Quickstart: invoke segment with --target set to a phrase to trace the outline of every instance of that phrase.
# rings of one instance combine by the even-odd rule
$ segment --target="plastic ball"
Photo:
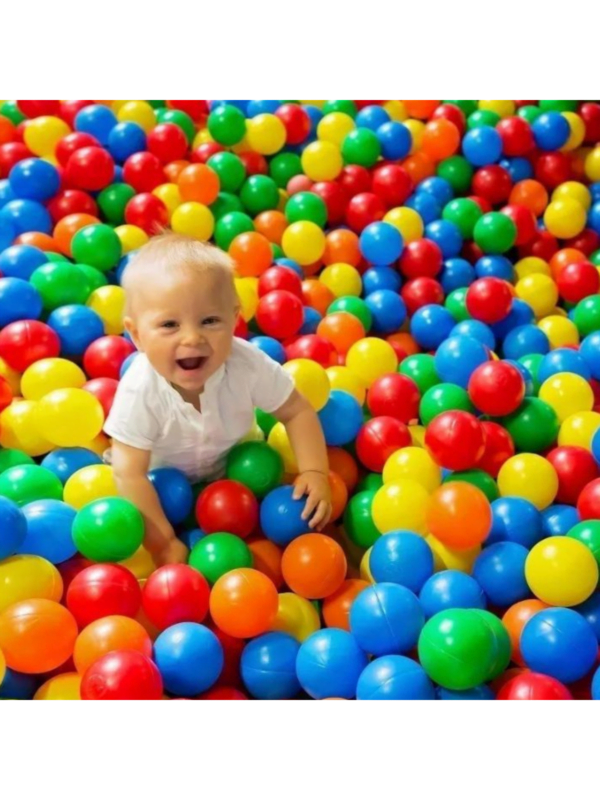
[[[562,608],[544,609],[533,616],[524,626],[520,641],[521,652],[524,663],[535,672],[541,672],[564,683],[571,683],[584,677],[595,664],[598,646],[594,630],[584,618],[572,609]]]
[[[366,652],[376,656],[407,653],[416,645],[425,618],[417,597],[406,587],[393,583],[379,583],[363,590],[354,601],[350,613],[350,629],[361,647]]]
[[[356,454],[361,463],[370,470],[374,472],[382,472],[385,464],[389,457],[396,451],[411,444],[410,434],[405,424],[393,417],[382,416],[373,418],[365,423],[359,432],[356,441]]]
[[[451,482],[441,486],[432,495],[426,511],[426,522],[428,531],[437,539],[447,546],[461,550],[466,550],[486,540],[490,530],[492,518],[490,506],[483,492],[471,484],[460,482]]]
[[[330,383],[326,372],[323,367],[308,359],[301,358],[288,361],[284,368],[294,381],[295,387],[309,402],[316,411],[320,411],[326,404],[330,396]]]
[[[433,685],[423,669],[411,659],[404,656],[394,655],[388,655],[375,659],[364,669],[359,678],[357,686],[357,700],[428,700],[435,699],[435,691]]]
[[[314,633],[303,642],[297,655],[296,666],[298,679],[302,688],[314,699],[321,699],[332,697],[351,699],[355,697],[359,678],[368,661],[366,656],[351,633],[334,628],[330,628]]]
[[[249,638],[267,632],[274,620],[278,609],[277,592],[272,582],[264,575],[256,570],[243,568],[233,570],[220,578],[214,585],[210,598],[210,614],[215,623],[224,633],[239,638]]]
[[[320,628],[319,616],[313,604],[308,600],[290,592],[283,592],[278,595],[278,611],[272,626],[272,630],[288,634],[300,642],[304,641],[312,634]]]
[[[59,602],[63,592],[63,582],[58,571],[50,562],[43,558],[35,555],[17,555],[8,558],[0,564],[0,584],[2,591],[0,598],[0,611],[3,611],[15,603],[36,598]]]
[[[566,686],[557,680],[547,675],[533,672],[527,672],[513,678],[502,687],[497,696],[497,700],[572,700],[572,696]]]
[[[158,668],[148,656],[134,650],[123,649],[109,652],[102,656],[87,669],[81,680],[81,699],[86,700],[158,700],[162,698],[163,690],[163,682]]]
[[[369,387],[375,380],[388,373],[395,372],[398,362],[395,352],[389,343],[379,339],[368,337],[357,342],[350,347],[346,359],[346,364],[351,371]]]
[[[408,531],[392,531],[374,542],[369,561],[369,566],[374,579],[379,582],[386,582],[397,583],[416,593],[420,591],[423,585],[433,573],[433,556],[428,544],[420,536]]]
[[[106,497],[89,503],[79,510],[73,524],[73,539],[79,551],[88,558],[97,561],[121,561],[131,556],[142,543],[144,529],[142,516],[132,503],[122,498],[114,497]]]
[[[468,385],[469,397],[477,409],[483,413],[495,416],[502,416],[512,413],[520,406],[525,394],[525,384],[521,373],[514,365],[501,361],[490,361],[480,365],[472,372]]]
[[[189,564],[196,570],[212,585],[222,576],[231,570],[253,566],[253,560],[251,552],[245,542],[237,536],[227,533],[212,533],[201,538],[194,546],[190,555]]]
[[[226,531],[241,537],[245,538],[252,533],[258,521],[258,504],[252,492],[243,484],[230,480],[220,480],[211,484],[202,491],[196,503],[196,518],[201,529],[207,533]]]
[[[194,569],[182,564],[172,564],[161,567],[149,577],[144,586],[142,596],[142,605],[145,613],[151,623],[161,630],[182,622],[201,623],[208,612],[209,592],[208,582]]]
[[[362,410],[357,400],[347,392],[334,389],[325,405],[319,412],[319,418],[327,446],[339,446],[348,444],[355,439],[359,432],[363,423]]]
[[[345,556],[340,546],[330,537],[317,533],[303,534],[289,544],[284,552],[281,565],[284,580],[293,592],[308,599],[319,599],[327,597],[338,589],[346,575],[347,564]]]
[[[555,498],[558,491],[558,477],[554,468],[547,460],[537,454],[527,453],[511,456],[502,466],[498,474],[498,486],[501,496],[515,496],[528,500],[539,509],[542,510],[551,504]]]
[[[433,575],[424,583],[419,594],[419,599],[426,618],[430,618],[440,611],[455,608],[475,608],[484,609],[486,605],[486,598],[481,587],[474,578],[459,571],[450,569],[441,571]]]
[[[66,504],[57,500],[39,500],[25,505],[23,511],[27,524],[27,535],[19,548],[18,552],[40,556],[55,564],[65,561],[75,555],[77,550],[72,537],[72,526],[76,512]]]
[[[81,570],[71,581],[66,594],[66,604],[81,629],[93,622],[106,616],[121,615],[119,616],[135,617],[140,609],[142,596],[138,582],[130,571],[117,564],[96,564]]]
[[[553,536],[543,540],[533,547],[527,559],[525,567],[525,575],[528,585],[537,598],[550,605],[563,606],[575,606],[587,600],[596,588],[598,581],[598,566],[592,552],[581,542],[569,537]]]
[[[16,503],[0,495],[0,562],[17,552],[27,536],[27,522],[23,513]]]
[[[529,501],[518,497],[505,497],[495,500],[492,504],[492,526],[488,540],[490,544],[504,541],[517,543],[529,549],[535,545],[544,535],[541,515],[537,508]]]
[[[461,470],[472,468],[484,453],[484,446],[483,431],[479,422],[474,416],[464,411],[445,411],[437,416],[428,425],[425,436],[425,445],[432,456],[439,465],[448,469]]]
[[[77,625],[69,611],[57,602],[46,599],[29,599],[12,605],[0,613],[0,647],[9,668],[25,674],[37,674],[48,672],[61,666],[72,653],[77,634]]]
[[[254,698],[268,700],[292,699],[300,690],[300,684],[296,675],[296,660],[300,646],[298,641],[286,633],[276,632],[262,635],[245,646],[240,663],[240,672],[245,686]]]
[[[416,481],[408,479],[400,479],[386,484],[377,491],[373,503],[372,511],[374,523],[381,533],[386,533],[403,527],[411,531],[424,535],[426,530],[425,511],[428,504],[429,493]]]

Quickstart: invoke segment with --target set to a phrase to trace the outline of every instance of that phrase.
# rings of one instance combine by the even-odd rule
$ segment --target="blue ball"
[[[0,495],[0,561],[16,553],[25,539],[27,534],[27,522],[23,512],[13,501]]]
[[[598,435],[598,431],[597,429],[592,438],[591,447],[592,454],[597,463],[600,463],[600,438]]]
[[[521,600],[528,598],[531,594],[525,578],[525,563],[529,551],[521,545],[511,542],[499,542],[483,550],[475,561],[473,569],[473,576],[477,581],[491,604],[500,607],[507,607]]]
[[[61,355],[65,356],[82,356],[89,345],[104,334],[104,324],[100,316],[94,311],[86,306],[73,304],[59,307],[49,315],[47,323],[56,333],[60,339]]]
[[[301,644],[289,634],[278,632],[271,632],[255,638],[246,645],[241,655],[240,672],[243,681],[251,696],[263,700],[277,700],[290,699],[296,696],[301,688],[296,673],[296,660]]]
[[[591,194],[592,198],[594,204],[600,200],[600,182],[594,182],[589,185],[588,188]]]
[[[208,690],[218,679],[223,668],[224,660],[223,649],[216,635],[205,626],[192,622],[183,622],[169,627],[160,634],[154,644],[154,660],[161,674],[165,690],[176,696],[191,697]]]
[[[495,163],[499,160],[502,153],[503,144],[500,134],[493,128],[487,126],[483,126],[469,131],[465,135],[462,142],[463,153],[466,159],[474,166],[480,167]]]
[[[22,508],[27,524],[27,535],[18,550],[20,554],[38,555],[54,564],[59,564],[74,556],[77,552],[77,548],[73,541],[72,534],[72,527],[76,514],[76,510],[62,501],[47,499],[30,502]]]
[[[435,176],[426,178],[419,183],[417,187],[417,193],[425,193],[433,196],[440,205],[444,206],[452,200],[454,196],[454,192],[450,183],[446,180],[440,177]]]
[[[396,121],[390,121],[383,124],[376,130],[376,134],[381,146],[383,158],[393,161],[402,159],[409,155],[412,145],[412,137],[408,128],[400,122]]]
[[[433,574],[434,566],[434,561],[431,549],[424,539],[419,535],[409,531],[394,531],[380,537],[374,544],[369,557],[369,568],[374,579],[378,582],[387,582],[399,584],[409,589],[416,594],[420,591],[424,584]]]
[[[572,609],[582,616],[590,625],[594,631],[597,640],[600,645],[600,592],[596,592],[583,603]]]
[[[570,135],[570,127],[568,121],[561,113],[554,111],[550,111],[539,115],[533,122],[531,126],[532,131],[536,145],[540,150],[552,151],[560,149],[567,141]]]
[[[26,158],[14,165],[10,171],[9,176],[10,187],[16,198],[34,200],[42,203],[49,201],[60,189],[60,176],[55,166],[40,158]]]
[[[6,277],[0,279],[0,328],[18,320],[27,319],[39,319],[42,313],[43,305],[41,297],[36,288],[25,280],[20,278]]]
[[[437,244],[441,251],[444,259],[446,259],[458,256],[462,248],[463,242],[463,238],[458,227],[453,222],[442,219],[431,222],[425,227],[425,237]]]
[[[410,332],[419,346],[426,350],[435,350],[449,335],[456,322],[451,313],[441,305],[430,304],[421,307],[414,314],[410,322]]]
[[[318,124],[323,117],[324,116],[322,110],[316,106],[311,105],[307,105],[303,108],[310,118],[311,124],[311,132],[308,140],[314,140],[316,137],[316,133]]]
[[[580,516],[575,507],[557,504],[552,505],[542,511],[542,523],[543,537],[562,535],[566,535],[573,527],[581,521]]]
[[[368,662],[367,656],[360,647],[352,633],[336,628],[327,628],[315,632],[302,643],[298,652],[296,663],[297,676],[303,690],[314,699],[333,697],[352,699],[356,696],[356,690],[359,677]]]
[[[357,687],[357,700],[435,700],[435,690],[433,684],[421,666],[413,660],[405,656],[397,655],[388,655],[376,659],[369,664],[360,675]]]
[[[511,542],[521,545],[529,550],[545,536],[542,516],[539,510],[528,500],[518,497],[501,497],[491,502],[492,520],[492,527],[485,544],[487,546],[501,542]]]
[[[416,646],[421,630],[425,622],[425,617],[419,601],[414,593],[405,587],[398,584],[385,582],[373,585],[365,589],[355,598],[350,610],[350,628],[362,650],[375,656],[407,653]]]
[[[587,223],[587,227],[593,229],[596,233],[600,234],[600,202],[596,202],[590,209],[588,213]]]
[[[367,128],[376,132],[383,125],[390,121],[390,117],[387,111],[382,107],[378,105],[370,105],[362,108],[355,117],[355,123],[357,127]]]
[[[496,277],[511,282],[514,280],[514,270],[513,265],[507,257],[500,255],[485,255],[478,259],[475,265],[475,271],[478,278],[489,277]]]
[[[0,271],[4,277],[11,277],[23,279],[28,281],[35,270],[48,261],[46,254],[38,248],[30,245],[13,245],[0,253]]]
[[[421,605],[427,619],[439,612],[454,608],[479,609],[485,609],[487,605],[485,596],[477,581],[471,576],[457,570],[443,570],[431,576],[424,584],[419,595]]]
[[[206,534],[202,529],[198,528],[193,528],[193,529],[181,532],[178,534],[178,538],[184,543],[189,550],[193,549],[193,548],[197,542],[204,538]]]
[[[414,194],[406,200],[404,205],[416,211],[421,217],[425,225],[437,219],[441,218],[442,212],[442,206],[433,195],[425,191],[421,191]]]
[[[136,250],[131,251],[121,258],[117,266],[115,273],[116,280],[118,285],[122,284],[123,275],[126,268],[132,259],[138,251]]]
[[[492,328],[486,324],[478,320],[472,319],[466,319],[456,324],[451,332],[451,336],[466,336],[476,340],[490,349],[495,351],[496,341]]]
[[[126,357],[121,366],[119,372],[119,378],[122,378],[130,367],[132,366],[133,362],[139,353],[138,352],[134,352]]]
[[[591,690],[592,700],[600,700],[600,668],[598,668],[594,674],[591,686]],[[0,697],[1,695],[1,689],[0,691]]]
[[[474,281],[476,276],[473,268],[469,262],[461,258],[449,258],[444,261],[443,270],[439,280],[446,295],[458,288],[466,288]]]
[[[503,159],[498,163],[509,173],[512,183],[514,184],[526,179],[533,178],[534,174],[534,170],[532,165],[528,159],[523,157],[515,157],[513,158]]]
[[[440,344],[434,358],[435,370],[441,381],[458,385],[466,389],[471,376],[477,367],[489,361],[488,352],[485,346],[479,341],[469,336],[460,335],[458,336],[451,336]]]
[[[503,352],[505,357],[516,360],[523,356],[531,354],[548,354],[550,347],[548,338],[544,332],[533,324],[525,324],[512,329],[506,336],[503,343]]]
[[[315,309],[309,306],[305,306],[303,309],[303,323],[299,331],[299,335],[305,335],[315,333],[319,324],[322,319],[322,315]]]
[[[7,668],[3,679],[0,683],[0,699],[13,700],[28,700],[32,699],[40,684],[38,676],[21,673],[15,671]]]
[[[392,224],[380,221],[372,223],[366,226],[360,234],[359,244],[360,250],[365,260],[377,266],[386,266],[391,264],[399,258],[403,248],[403,239],[398,229]]]
[[[13,239],[22,234],[31,231],[35,231],[47,234],[51,234],[53,227],[52,219],[46,208],[37,201],[25,199],[15,199],[7,203],[0,211],[0,220],[12,225],[13,234],[10,241],[4,241],[0,235],[0,250],[12,244]]]
[[[95,137],[103,147],[108,145],[110,132],[118,123],[117,118],[112,110],[105,106],[101,105],[93,105],[82,108],[75,116],[74,125],[75,130],[88,133]]]
[[[333,389],[326,404],[318,413],[325,440],[328,446],[340,446],[351,443],[356,437],[362,426],[364,421],[362,409],[355,397],[345,391]]]
[[[282,257],[275,260],[275,264],[280,266],[284,266],[290,269],[297,274],[300,279],[304,279],[304,273],[302,267],[295,261],[291,259]]]
[[[248,103],[246,113],[247,118],[253,118],[258,115],[267,113],[272,115],[279,108],[281,104],[279,100],[250,100]]]
[[[491,326],[497,340],[504,340],[509,332],[522,325],[528,325],[534,321],[534,313],[530,306],[522,300],[514,297],[511,310],[505,318],[497,323],[495,323]]]
[[[0,182],[0,209],[7,203],[17,198],[12,190],[8,179],[2,179]]]
[[[380,289],[366,296],[365,301],[372,315],[372,331],[377,334],[389,334],[398,331],[404,322],[407,314],[404,301],[398,293],[389,289]]]
[[[261,336],[254,336],[250,341],[255,347],[267,355],[272,359],[280,364],[285,363],[286,359],[285,349],[281,343],[272,337],[259,335]]]
[[[307,532],[307,521],[302,519],[302,514],[305,504],[305,499],[294,500],[292,495],[294,490],[292,486],[281,486],[268,493],[263,500],[260,507],[260,525],[266,537],[277,545],[286,546],[299,536]]]
[[[379,290],[390,290],[394,292],[399,292],[401,287],[402,281],[398,272],[393,268],[386,266],[371,267],[362,275],[363,291],[363,296],[367,296],[372,293]]]
[[[454,691],[446,689],[442,687],[437,687],[437,700],[495,700],[496,698],[494,693],[487,685],[483,684],[464,691]]]
[[[549,608],[536,613],[524,626],[520,640],[520,649],[525,665],[535,672],[540,672],[568,684],[583,678],[595,665],[598,648],[598,643],[594,630],[584,617],[572,609],[564,608]]]
[[[588,367],[591,375],[596,380],[600,380],[600,331],[594,331],[582,340],[579,353]],[[0,259],[0,270],[1,268],[1,257]]]
[[[147,139],[145,131],[138,125],[132,122],[123,122],[115,125],[110,131],[108,135],[107,149],[115,161],[123,163],[132,155],[138,152],[145,151]]]
[[[172,525],[176,525],[184,521],[191,512],[194,500],[191,486],[185,474],[176,468],[168,467],[163,467],[151,470],[148,474],[148,478],[157,492],[162,508],[168,520]]]
[[[0,211],[0,252],[9,247],[17,235],[16,223],[12,220],[10,212],[7,216],[3,216],[4,206]],[[9,201],[5,207],[12,205],[10,204],[19,201]]]
[[[589,367],[584,357],[579,353],[568,348],[558,348],[544,356],[540,363],[538,374],[538,379],[540,384],[545,382],[549,378],[558,373],[567,372],[573,373],[583,377],[586,381],[590,381],[591,373]]]

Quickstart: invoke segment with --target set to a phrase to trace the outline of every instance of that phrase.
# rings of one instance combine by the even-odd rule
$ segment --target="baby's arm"
[[[112,462],[115,481],[120,494],[134,504],[143,515],[145,524],[144,546],[150,552],[158,566],[169,563],[187,563],[187,548],[176,536],[162,509],[157,493],[147,476],[151,456],[150,452],[126,445],[113,438],[112,451]]]
[[[331,513],[331,494],[328,477],[329,467],[325,440],[317,414],[309,403],[298,391],[294,390],[286,402],[273,415],[284,424],[298,464],[299,474],[295,482],[294,498],[299,500],[305,493],[308,497],[303,514],[304,519],[312,517],[308,527],[320,530],[329,520]]]

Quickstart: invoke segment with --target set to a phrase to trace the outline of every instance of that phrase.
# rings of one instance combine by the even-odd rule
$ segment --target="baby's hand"
[[[306,471],[298,476],[295,480],[293,498],[298,500],[304,495],[308,496],[302,516],[304,520],[310,519],[309,528],[320,530],[326,525],[330,517],[332,509],[331,500],[331,492],[327,475],[317,471]]]
[[[156,556],[154,560],[159,567],[167,564],[187,564],[188,557],[189,553],[188,549],[178,538],[174,537]]]

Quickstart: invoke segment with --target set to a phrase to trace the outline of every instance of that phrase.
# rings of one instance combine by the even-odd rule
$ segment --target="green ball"
[[[166,101],[162,100],[147,100],[146,102],[154,109],[156,110],[166,108]]]
[[[480,609],[472,609],[488,626],[493,639],[492,658],[492,662],[490,666],[490,672],[487,679],[489,681],[493,680],[503,674],[511,660],[512,646],[509,634],[501,619],[494,614],[486,610]]]
[[[358,128],[349,132],[344,138],[341,149],[342,155],[346,164],[351,164],[358,165],[369,168],[375,165],[381,154],[381,145],[376,133],[368,128]]]
[[[142,515],[134,505],[126,499],[118,497],[109,497],[93,501],[79,510],[73,523],[73,541],[82,555],[94,561],[105,562],[118,562],[128,558],[136,552],[142,543],[144,535],[144,523]]]
[[[469,162],[462,156],[457,155],[441,161],[436,168],[436,174],[440,177],[448,181],[456,194],[464,194],[469,190],[473,173],[473,169]]]
[[[436,614],[427,621],[420,634],[418,644],[418,654],[421,665],[429,677],[436,683],[445,688],[456,691],[461,691],[473,688],[487,681],[497,663],[497,647],[489,623],[472,609],[449,609]]]
[[[506,215],[499,212],[490,212],[483,215],[476,223],[474,229],[474,239],[477,245],[487,254],[497,254],[506,252],[515,244],[517,232],[514,222]]]
[[[262,410],[257,408],[255,412],[256,421],[258,425],[263,432],[265,436],[268,436],[270,432],[277,422],[277,419],[271,414]]]
[[[247,176],[245,166],[238,156],[229,152],[219,152],[208,158],[207,165],[219,176],[220,187],[223,192],[228,192],[233,193],[239,191]]]
[[[73,304],[84,305],[92,291],[89,280],[85,272],[76,265],[68,262],[46,263],[35,269],[30,278],[30,282],[37,290],[41,297],[44,310],[49,312],[61,306]]]
[[[16,126],[26,119],[25,115],[19,110],[16,101],[5,101],[0,107],[0,114],[8,119]]]
[[[600,249],[598,249],[593,252],[589,258],[590,262],[596,266],[600,266]]]
[[[327,314],[338,312],[346,312],[351,314],[358,318],[367,333],[370,331],[372,323],[372,315],[370,310],[365,301],[360,298],[353,296],[344,296],[338,298],[331,303],[327,310]]]
[[[530,124],[534,124],[533,123],[543,112],[538,106],[532,105],[523,106],[517,110],[517,115],[523,119]]]
[[[244,442],[232,448],[227,457],[226,468],[226,477],[231,480],[235,480],[245,485],[260,499],[281,484],[284,472],[283,461],[280,455],[265,442]]]
[[[227,252],[231,244],[235,237],[242,233],[254,231],[254,225],[252,220],[246,213],[235,211],[226,214],[219,219],[216,224],[214,238],[218,247]]]
[[[176,125],[182,129],[190,145],[193,143],[196,133],[196,128],[193,120],[187,113],[178,109],[161,108],[156,111],[157,124],[162,124],[171,123]]]
[[[270,247],[271,245],[272,259],[275,260],[284,257],[284,252],[281,246],[271,242]]]
[[[113,228],[104,224],[93,224],[80,229],[72,239],[71,247],[72,255],[75,261],[84,263],[94,267],[105,273],[117,265],[122,255],[121,243]]]
[[[207,123],[208,129],[213,139],[217,142],[224,145],[229,146],[235,145],[243,139],[246,132],[246,120],[243,113],[239,109],[234,106],[225,104],[217,108],[209,114]]]
[[[579,104],[577,100],[539,100],[539,109],[544,112],[553,111],[560,113],[565,112],[577,112]]]
[[[557,416],[553,408],[544,401],[534,397],[526,397],[518,409],[510,415],[502,418],[502,424],[510,434],[514,442],[517,451],[535,453],[539,453],[551,446],[557,439],[560,426]]]
[[[572,318],[582,338],[600,329],[600,295],[590,295],[579,302],[575,307]]]
[[[233,569],[252,567],[253,563],[252,553],[244,541],[240,537],[224,532],[211,534],[200,539],[192,549],[188,561],[189,565],[201,573],[212,586],[222,576]]]
[[[374,493],[383,486],[383,479],[381,473],[367,473],[359,482],[356,487],[356,494],[360,493],[369,492]]]
[[[482,491],[491,503],[499,497],[499,491],[495,481],[487,472],[479,469],[470,469],[468,470],[453,472],[444,479],[442,483],[455,482],[465,482],[475,486]]]
[[[374,523],[372,517],[372,505],[377,489],[371,489],[359,492],[352,497],[346,507],[343,518],[343,526],[351,542],[362,548],[369,549],[381,535]]]
[[[419,410],[419,415],[424,426],[428,425],[435,417],[444,412],[452,410],[460,410],[472,412],[474,409],[466,390],[461,387],[454,384],[446,383],[440,383],[427,390],[421,399]]]
[[[531,375],[533,384],[534,392],[537,395],[541,386],[541,383],[538,378],[539,370],[544,357],[542,354],[534,353],[536,354],[529,354],[518,358],[518,362],[524,366],[528,370]]]
[[[274,180],[268,176],[262,175],[252,175],[245,182],[242,187],[240,194],[240,198],[247,212],[253,216],[257,215],[268,210],[276,209],[279,203],[279,190]]]
[[[285,189],[290,179],[297,175],[302,174],[303,171],[300,156],[294,153],[280,153],[272,158],[269,165],[269,174],[279,188]]]
[[[90,294],[97,289],[108,284],[108,281],[104,274],[97,269],[87,264],[77,264],[76,267],[86,276],[90,289]]]
[[[453,316],[457,323],[471,318],[466,305],[467,287],[461,287],[452,291],[447,297],[444,304],[447,309]]]
[[[217,197],[216,201],[209,207],[216,221],[217,221],[226,215],[235,212],[239,212],[243,213],[244,209],[241,201],[236,194],[225,192],[220,192]]]
[[[317,195],[311,192],[298,192],[289,198],[285,207],[285,215],[288,225],[300,221],[311,221],[323,229],[327,221],[327,207],[323,200]]]
[[[567,534],[568,537],[576,540],[582,543],[590,550],[600,567],[600,521],[591,519],[580,522],[575,525]]]
[[[463,113],[467,117],[478,109],[478,104],[476,100],[444,100],[442,104],[451,104],[457,106]]]
[[[446,204],[443,210],[442,215],[443,219],[455,223],[464,239],[472,239],[475,225],[483,213],[478,203],[468,198],[457,198]]]
[[[22,451],[15,449],[7,448],[9,449],[0,448],[0,474],[1,474],[13,467],[24,465],[34,465],[34,460],[28,455]]]
[[[495,127],[501,119],[500,115],[490,110],[477,110],[468,116],[467,123],[467,129],[472,130],[481,127]]]
[[[435,369],[435,360],[433,356],[429,354],[416,354],[409,356],[402,360],[398,368],[398,372],[410,378],[417,384],[421,396],[434,386],[440,383],[440,379]]]
[[[48,499],[62,500],[63,494],[63,485],[53,472],[43,467],[32,464],[24,463],[20,465],[10,467],[0,474],[0,495],[8,498],[18,505],[22,506],[34,501]]]
[[[125,219],[125,209],[127,204],[136,194],[135,189],[131,186],[125,183],[115,183],[108,186],[100,192],[97,199],[98,205],[105,220],[114,226],[123,224]]]
[[[356,104],[351,100],[329,100],[323,105],[322,110],[323,115],[324,115],[334,112],[338,112],[346,114],[353,119],[355,118],[358,112]]]

